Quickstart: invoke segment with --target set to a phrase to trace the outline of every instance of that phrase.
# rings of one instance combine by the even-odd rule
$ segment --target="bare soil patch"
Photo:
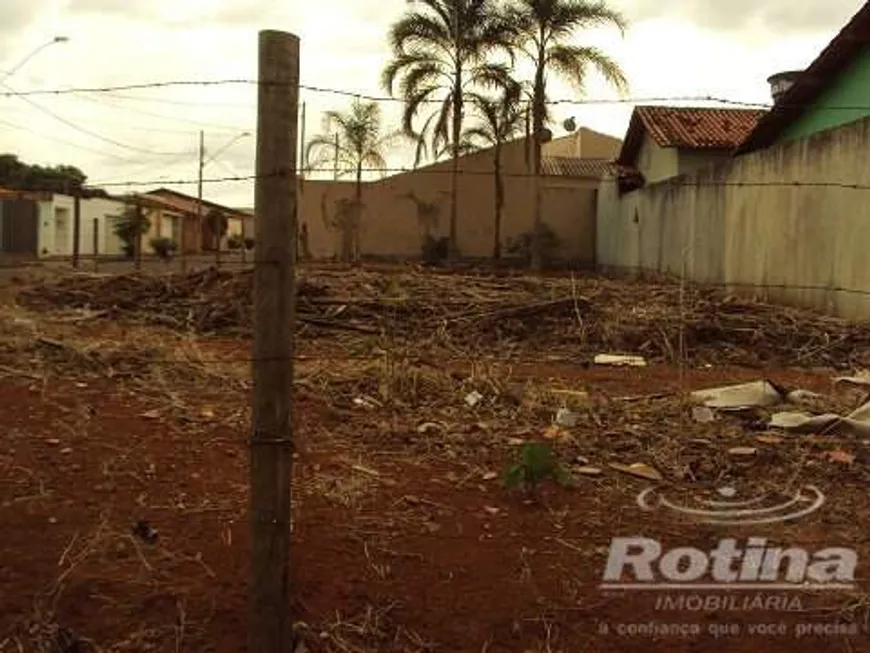
[[[443,300],[435,289],[416,306],[418,287],[409,287],[406,306],[387,320],[382,288],[365,296],[368,272],[351,281],[309,277],[313,293],[303,309],[324,319],[377,327],[377,335],[310,323],[301,331],[295,415],[298,444],[294,474],[293,619],[298,640],[313,652],[436,651],[863,651],[868,649],[868,447],[858,436],[774,434],[764,426],[773,406],[698,422],[686,392],[767,377],[782,388],[817,391],[813,411],[843,413],[863,403],[864,393],[833,384],[834,368],[857,366],[863,329],[807,314],[734,303],[726,320],[752,321],[761,347],[753,367],[724,364],[753,354],[747,341],[708,335],[673,366],[662,343],[648,368],[606,368],[587,364],[605,337],[625,338],[621,324],[652,333],[680,334],[670,312],[643,319],[626,307],[646,296],[663,311],[673,288],[590,281],[579,297],[595,296],[582,323],[577,319],[570,278],[530,292],[540,302],[572,297],[566,314],[503,316],[496,323],[516,322],[493,335],[470,319],[446,335],[433,326],[437,317],[513,309],[531,301],[523,285],[498,291],[497,283]],[[192,278],[189,298],[138,301],[94,300],[133,281],[85,278],[63,286],[67,301],[45,286],[28,294],[29,307],[43,301],[61,309],[43,313],[11,305],[0,310],[0,523],[0,652],[95,651],[244,651],[249,550],[247,481],[250,377],[249,343],[231,330],[245,327],[243,301],[224,286],[207,299],[208,283],[247,284],[212,274]],[[785,547],[852,546],[858,553],[857,587],[850,591],[745,592],[738,603],[662,604],[662,594],[599,589],[612,537],[657,537],[665,547],[712,548],[720,538],[763,536]],[[637,494],[650,486],[678,501],[732,487],[743,496],[783,493],[810,483],[828,496],[823,508],[797,521],[726,528],[637,507]],[[546,486],[538,504],[502,487],[501,476],[528,441],[547,442],[574,478],[570,488]],[[793,366],[756,366],[763,357],[787,358],[844,337],[855,349],[823,348]],[[347,304],[351,315],[327,314],[322,298],[355,297],[366,309]],[[661,475],[656,483],[617,470],[613,465],[643,465]],[[574,427],[554,426],[556,411],[567,406],[580,416]],[[148,318],[151,313],[196,316],[184,327]],[[153,543],[133,532],[139,520],[158,531]],[[749,628],[783,624],[787,634],[758,634]],[[470,287],[471,281],[439,276],[433,283]],[[176,278],[154,287],[182,295]],[[199,319],[220,321],[221,328],[191,328]],[[793,340],[806,330],[801,319],[813,325],[811,340]],[[64,640],[83,642],[80,649],[59,647]],[[767,331],[791,341],[791,353]],[[755,449],[751,456],[733,455],[735,448]],[[474,391],[482,398],[472,407],[465,400]],[[704,600],[721,592],[690,592]]]

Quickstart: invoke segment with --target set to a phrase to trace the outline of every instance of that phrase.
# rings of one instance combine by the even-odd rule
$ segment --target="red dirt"
[[[638,511],[633,500],[645,483],[624,476],[582,481],[578,490],[548,490],[542,506],[526,505],[491,481],[456,477],[466,469],[439,459],[408,460],[395,443],[376,440],[363,429],[352,443],[332,439],[337,417],[316,401],[300,400],[296,409],[301,454],[296,466],[293,561],[293,616],[311,651],[638,651],[661,650],[691,652],[870,651],[868,636],[807,638],[748,636],[749,623],[844,623],[845,613],[811,611],[821,606],[841,608],[849,597],[801,595],[804,612],[756,611],[662,612],[650,594],[605,594],[598,589],[609,542],[613,536],[660,536],[668,545],[709,547],[723,533]],[[217,404],[214,422],[195,437],[181,424],[141,416],[154,406],[108,382],[81,387],[60,381],[33,387],[6,381],[0,385],[0,513],[4,530],[0,546],[0,652],[5,653],[4,637],[23,637],[23,621],[32,617],[37,596],[59,578],[102,522],[111,533],[69,572],[57,605],[59,623],[113,651],[156,651],[237,652],[245,649],[248,555],[246,434],[220,424],[230,404]],[[866,490],[858,475],[844,475],[841,482],[821,488],[833,497],[824,511],[793,525],[766,528],[763,532],[786,543],[818,548],[853,545],[859,549],[859,578],[866,578],[867,533]],[[569,371],[565,365],[523,367],[515,372],[574,383],[613,395],[647,394],[677,389],[678,372],[674,369]],[[616,635],[617,624],[652,622],[679,622],[707,627],[735,624],[744,630],[740,637],[634,638]],[[714,369],[687,372],[690,387],[756,379],[760,371]],[[324,477],[336,482],[357,477],[373,486],[346,508],[328,497]],[[806,372],[771,371],[773,380],[817,390],[828,390],[827,377]],[[338,613],[345,622],[388,607],[377,632],[371,625],[365,638],[355,636],[352,626],[335,626]],[[156,546],[125,537],[137,519],[147,519],[160,533]],[[381,476],[355,472],[350,468],[361,455]]]

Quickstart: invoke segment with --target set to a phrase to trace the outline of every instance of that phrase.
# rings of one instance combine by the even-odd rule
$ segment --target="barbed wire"
[[[72,87],[1,92],[0,97],[22,97],[44,95],[90,94],[105,94],[126,91],[168,88],[186,88],[228,86],[271,86],[286,87],[288,83],[278,82],[261,82],[255,79],[241,78],[229,78],[214,80],[176,80],[121,84],[115,85]],[[550,99],[545,102],[549,105],[592,105],[635,104],[673,102],[709,102],[750,108],[765,109],[774,108],[770,103],[738,100],[711,95],[675,95],[663,96],[608,98],[568,98]],[[389,102],[404,103],[404,98],[387,95],[379,95],[353,90],[307,84],[298,84],[299,89],[315,93],[337,95],[377,102]],[[870,110],[870,105],[827,105],[819,108],[826,110]],[[808,102],[808,104],[778,104],[776,108],[802,108],[816,105]],[[441,104],[444,98],[426,100],[427,103]],[[144,100],[154,100],[145,96]]]
[[[4,88],[9,93],[26,103],[30,106],[72,129],[93,138],[126,150],[144,154],[161,156],[165,155],[174,156],[181,153],[176,152],[170,153],[166,153],[158,152],[137,146],[122,142],[91,130],[63,117],[56,112],[36,102],[27,96],[21,95],[6,83],[0,81],[0,88]]]
[[[150,186],[159,185],[195,185],[201,182],[205,184],[228,183],[233,182],[252,181],[265,178],[286,176],[285,172],[266,175],[255,175],[257,174],[204,178],[202,180],[196,179],[163,179],[116,181],[87,183],[83,187],[93,189],[115,187]]]
[[[250,86],[268,86],[287,87],[287,82],[261,82],[255,79],[241,78],[229,78],[214,80],[173,80],[98,86],[69,87],[0,92],[0,97],[22,97],[46,95],[95,94],[109,94],[126,91],[169,88],[187,88],[241,85]],[[701,95],[641,96],[597,98],[562,98],[545,100],[547,105],[618,105],[675,102],[706,102],[764,110],[775,108],[772,103],[739,100],[706,94]],[[299,89],[314,93],[336,95],[376,102],[386,102],[405,103],[404,98],[387,95],[379,95],[353,90],[307,84],[297,84]],[[822,110],[838,110],[849,111],[870,110],[870,105],[851,104],[818,106],[814,103],[800,104],[777,104],[776,108],[803,108],[812,107]],[[444,103],[444,98],[426,99],[424,103],[439,104]],[[137,98],[126,95],[127,100],[162,100],[151,97]],[[174,103],[180,102],[176,99],[165,99]],[[201,104],[212,104],[207,99]]]
[[[27,126],[22,126],[4,119],[0,119],[0,124],[10,129],[29,133],[43,139],[52,141],[95,154],[106,157],[111,158],[124,163],[133,163],[133,160],[111,153],[68,141],[59,137],[53,136]]]
[[[849,190],[870,190],[870,184],[866,184],[838,181],[718,181],[688,180],[674,178],[656,182],[659,186],[702,187],[728,187],[745,188],[773,187],[777,188],[792,187],[835,188]],[[215,184],[222,183],[252,181],[259,179],[288,176],[285,171],[269,174],[256,174],[216,177],[199,179],[195,178],[132,180],[103,183],[95,182],[86,184],[85,188],[125,187],[163,185],[191,185],[201,183]],[[414,173],[422,175],[451,175],[455,172],[448,168],[389,168],[368,168],[363,170],[363,174],[405,174]],[[354,184],[354,181],[337,181],[333,179],[313,179],[296,175],[301,183],[335,183]],[[456,174],[464,175],[492,177],[495,173],[490,170],[460,170]],[[529,172],[500,172],[503,178],[536,178],[536,174]],[[579,175],[558,175],[541,173],[541,179],[586,178]],[[335,173],[333,168],[317,168],[304,171],[304,173]],[[380,180],[364,180],[362,185],[376,184]],[[590,177],[586,179],[598,179]]]

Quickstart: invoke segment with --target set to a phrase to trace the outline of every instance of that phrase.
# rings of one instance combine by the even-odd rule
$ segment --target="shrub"
[[[151,248],[155,253],[156,255],[165,260],[168,260],[177,250],[177,244],[169,238],[165,237],[160,237],[156,238],[152,238],[149,243]]]
[[[448,237],[444,237],[437,239],[427,233],[424,239],[422,247],[422,256],[424,264],[429,265],[437,265],[446,260],[449,252],[449,243],[450,241]]]
[[[247,237],[245,238],[244,239],[244,243],[245,249],[249,251],[254,249],[255,242],[253,238]]]
[[[135,244],[137,239],[141,236],[147,234],[151,226],[151,222],[144,214],[140,215],[134,207],[129,207],[113,226],[113,233],[123,242],[122,249],[127,258],[132,258],[135,253]]]
[[[533,497],[537,497],[537,489],[542,481],[551,480],[560,485],[567,485],[571,477],[559,463],[552,450],[548,445],[534,441],[525,443],[520,452],[520,460],[506,471],[504,482],[506,486],[511,489],[520,488]]]
[[[245,238],[240,234],[236,233],[229,236],[227,240],[227,245],[228,249],[234,251],[242,249],[245,245]]]
[[[533,231],[528,231],[513,239],[509,239],[507,243],[506,250],[510,255],[519,257],[527,264],[531,263],[532,253]],[[541,257],[543,262],[551,261],[553,257],[560,245],[560,239],[550,226],[542,222],[541,229]]]

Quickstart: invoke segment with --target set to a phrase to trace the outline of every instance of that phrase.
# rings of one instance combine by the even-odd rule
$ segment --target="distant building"
[[[766,112],[759,110],[656,106],[638,106],[634,110],[620,153],[616,161],[619,166],[622,190],[626,191],[698,170],[703,167],[730,159],[734,150],[752,131]]]
[[[870,2],[867,2],[806,70],[792,75],[787,86],[778,96],[776,104],[738,148],[738,154],[744,154],[777,144],[805,138],[859,121],[870,116]],[[771,83],[778,81],[774,75]]]

